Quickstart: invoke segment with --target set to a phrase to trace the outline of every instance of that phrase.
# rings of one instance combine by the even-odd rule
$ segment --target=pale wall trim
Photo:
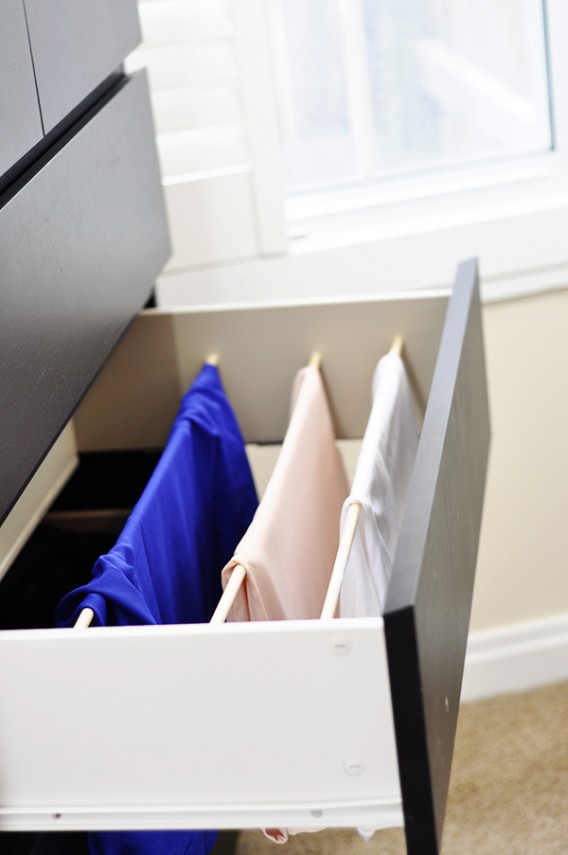
[[[466,701],[513,692],[522,691],[550,683],[568,680],[568,614],[502,628],[472,633],[469,638],[461,700]]]

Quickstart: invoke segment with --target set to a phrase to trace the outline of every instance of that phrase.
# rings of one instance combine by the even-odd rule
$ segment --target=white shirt
[[[343,526],[349,504],[356,502],[362,506],[340,596],[340,613],[342,617],[375,616],[382,614],[388,582],[390,577],[409,485],[414,465],[418,442],[418,426],[409,382],[403,361],[396,352],[390,352],[380,359],[373,376],[372,409],[363,439],[350,496],[343,505],[341,522]]]

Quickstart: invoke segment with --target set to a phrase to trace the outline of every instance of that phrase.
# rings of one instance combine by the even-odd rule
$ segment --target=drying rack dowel
[[[80,613],[74,625],[75,629],[85,628],[89,627],[94,617],[94,611],[89,608],[83,608]]]
[[[246,568],[237,563],[234,567],[226,587],[221,597],[213,615],[210,621],[211,624],[221,624],[225,622],[246,575]]]
[[[321,366],[322,358],[321,353],[315,350],[311,355],[308,363],[309,367],[313,367],[319,370]]]
[[[390,347],[390,352],[393,352],[401,356],[404,348],[404,338],[400,335],[396,335],[393,340]]]
[[[360,503],[353,501],[348,507],[334,564],[321,614],[321,619],[331,619],[335,617],[341,589],[361,509]]]

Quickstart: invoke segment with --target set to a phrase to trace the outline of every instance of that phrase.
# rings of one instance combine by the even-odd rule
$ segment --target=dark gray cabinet
[[[108,77],[119,68],[125,56],[135,48],[141,39],[136,0],[24,0],[44,130],[48,132]]]
[[[0,519],[5,515],[13,501],[64,426],[128,323],[148,298],[154,282],[167,257],[168,240],[145,76],[142,72],[124,81],[118,91],[49,159],[0,210],[0,257],[2,261],[2,308],[0,322]]]
[[[145,74],[126,76],[122,62],[141,40],[136,0],[0,0],[0,510],[0,522],[5,518],[74,411],[125,329],[147,300],[169,252],[169,241]]]
[[[0,0],[0,176],[26,153],[43,135],[24,11],[23,0]]]

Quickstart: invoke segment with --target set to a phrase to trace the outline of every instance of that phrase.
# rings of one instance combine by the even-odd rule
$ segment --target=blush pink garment
[[[325,597],[339,542],[339,523],[342,505],[350,490],[341,458],[336,446],[332,421],[319,369],[307,366],[297,373],[293,384],[291,418],[276,465],[251,524],[237,547],[233,558],[222,571],[222,582],[225,587],[236,564],[244,566],[248,572],[228,617],[233,621],[319,618]],[[263,829],[264,836],[276,843],[286,843],[288,835],[317,829],[273,829]]]
[[[293,384],[291,418],[275,468],[251,524],[237,547],[233,558],[222,571],[222,586],[226,586],[235,565],[240,564],[246,568],[246,576],[229,616],[232,621],[298,619],[319,618],[322,608],[339,541],[339,523],[342,505],[350,490],[341,458],[336,446],[333,425],[320,373],[315,367],[305,367],[297,373]]]
[[[297,828],[295,829],[264,829],[263,833],[266,838],[277,844],[283,844],[288,842],[289,836],[307,832],[314,832],[322,830],[324,828],[318,828],[316,829],[312,828],[308,829],[304,828]]]

